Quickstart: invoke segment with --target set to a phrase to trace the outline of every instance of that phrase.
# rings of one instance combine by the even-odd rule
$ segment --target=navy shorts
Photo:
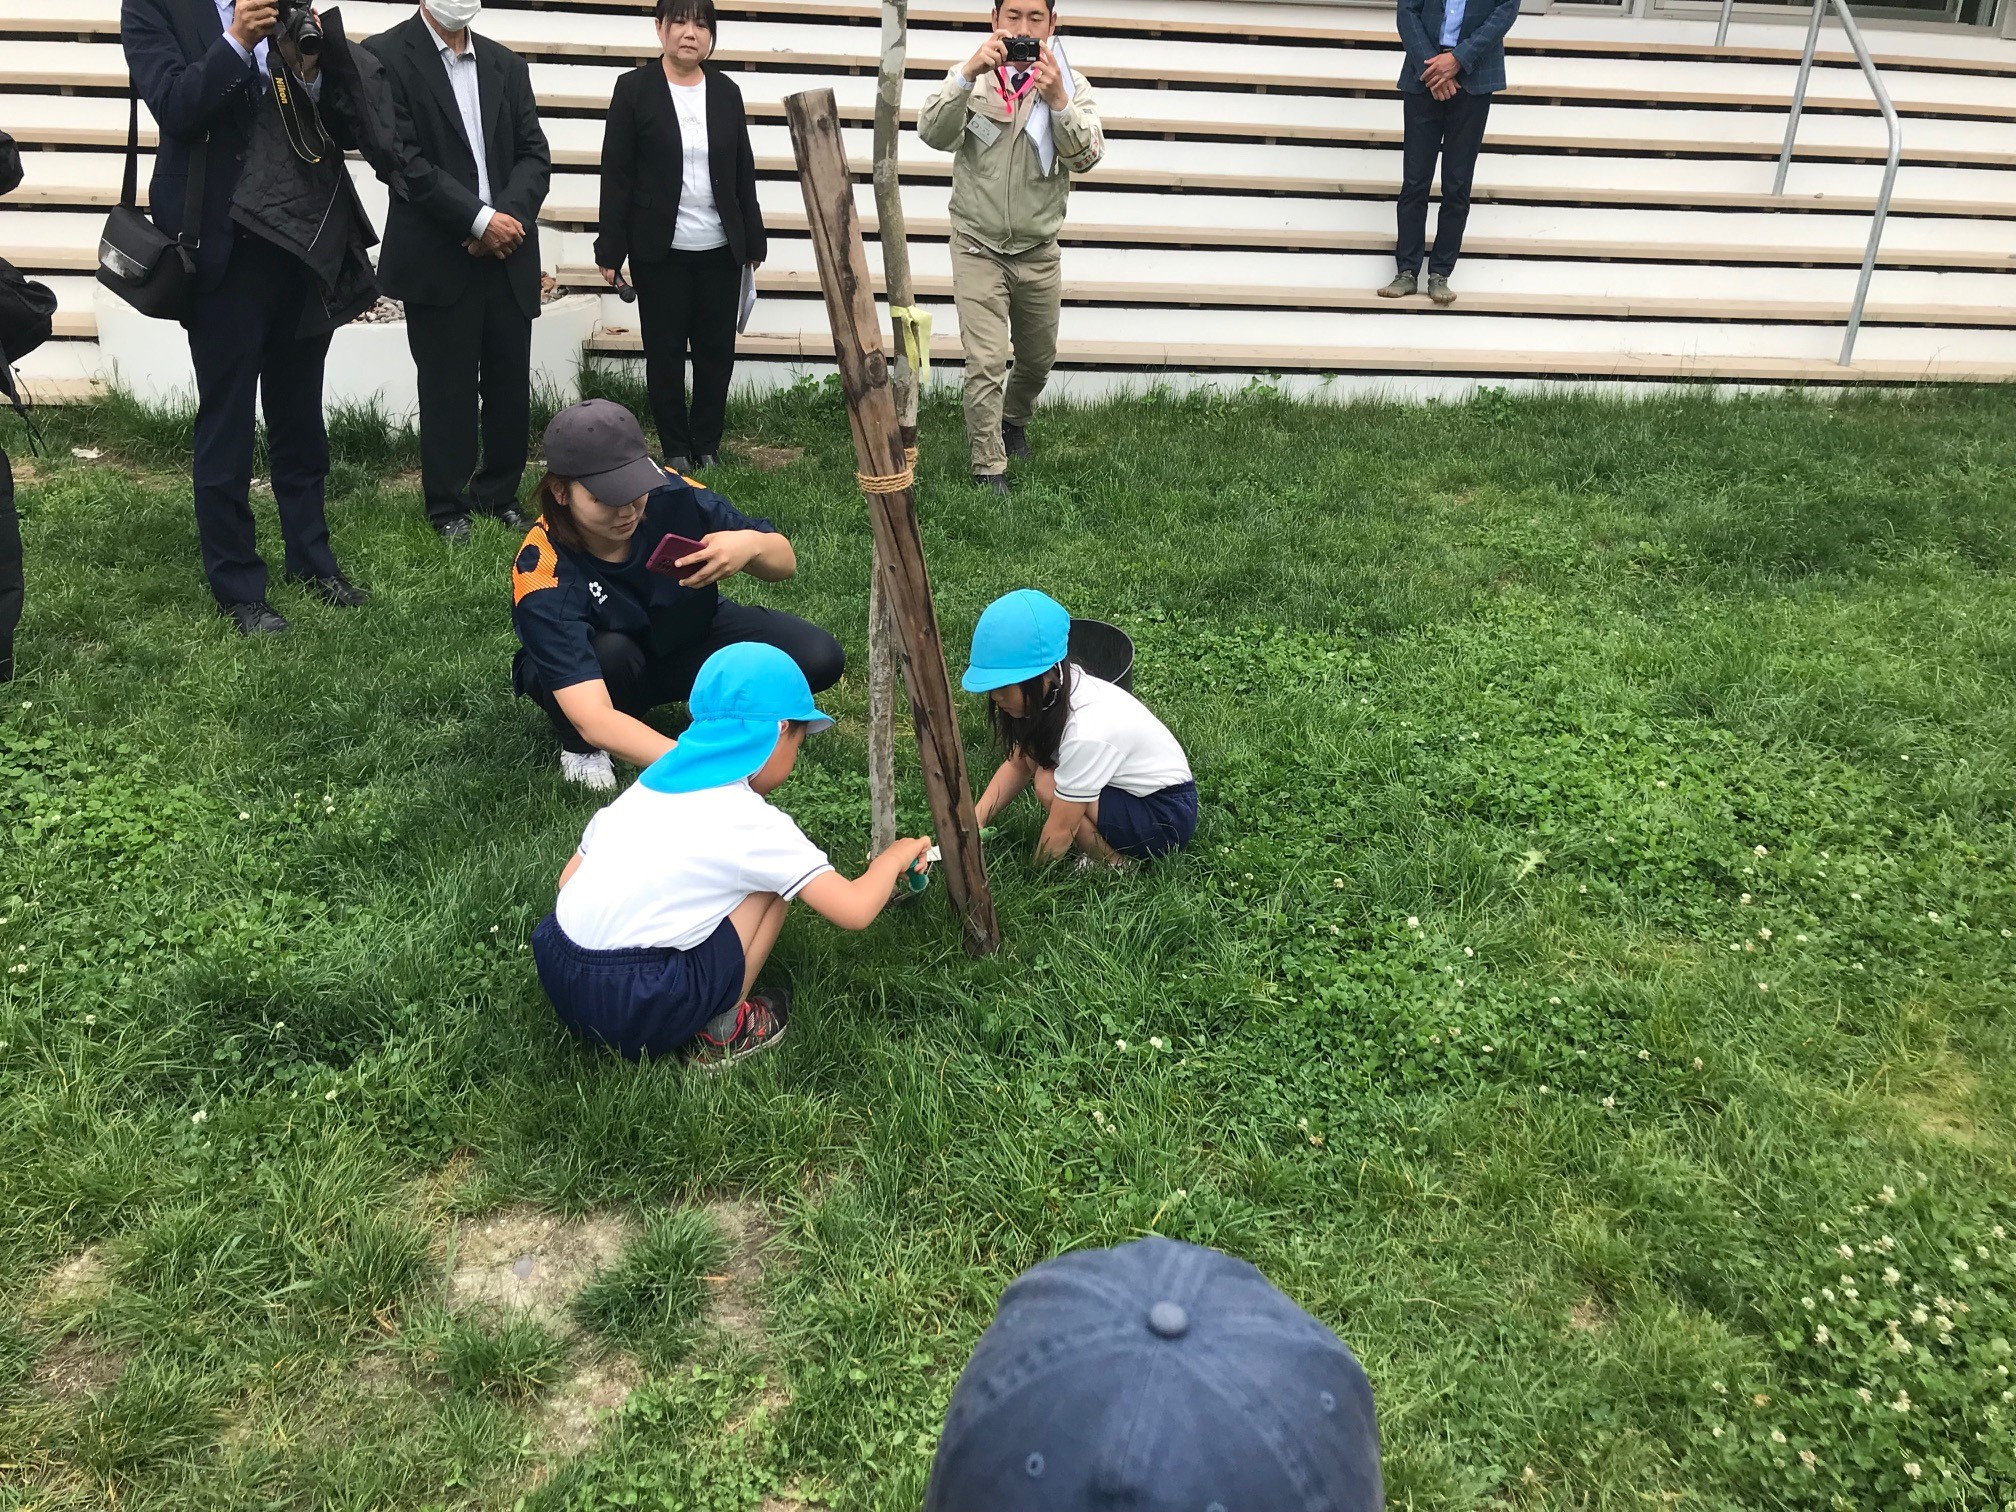
[[[1186,846],[1195,833],[1198,819],[1198,797],[1194,781],[1186,781],[1142,797],[1110,784],[1099,796],[1097,826],[1100,836],[1116,853],[1141,860],[1154,859]]]
[[[708,939],[688,950],[660,946],[593,951],[573,943],[550,912],[534,930],[531,943],[540,981],[563,1024],[584,1040],[609,1046],[629,1058],[672,1055],[712,1019],[738,1005],[746,962],[741,941],[731,921],[725,918]]]

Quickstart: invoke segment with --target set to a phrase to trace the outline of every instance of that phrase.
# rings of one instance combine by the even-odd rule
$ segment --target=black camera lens
[[[1009,63],[1030,64],[1038,60],[1040,52],[1039,41],[1033,37],[1017,37],[1007,38],[1006,45],[1006,58]]]

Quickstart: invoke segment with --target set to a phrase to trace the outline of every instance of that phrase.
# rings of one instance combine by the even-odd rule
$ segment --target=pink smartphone
[[[705,549],[704,542],[668,533],[653,550],[645,565],[648,571],[678,579],[684,577],[677,566],[678,562]]]

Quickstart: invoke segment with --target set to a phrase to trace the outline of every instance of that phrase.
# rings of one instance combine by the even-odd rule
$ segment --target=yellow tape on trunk
[[[929,380],[932,320],[930,312],[921,306],[891,307],[891,313],[901,337],[904,358],[913,369],[920,390]]]

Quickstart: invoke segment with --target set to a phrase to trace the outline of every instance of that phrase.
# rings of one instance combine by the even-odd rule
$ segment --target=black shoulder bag
[[[107,216],[98,251],[97,279],[127,303],[152,318],[186,321],[193,312],[195,296],[195,253],[199,249],[208,135],[192,149],[187,181],[182,233],[170,238],[137,205],[138,135],[138,93],[134,91],[131,102],[126,160],[120,203]]]

